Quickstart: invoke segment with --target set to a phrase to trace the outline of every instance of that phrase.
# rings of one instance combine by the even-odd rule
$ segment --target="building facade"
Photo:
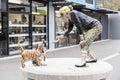
[[[0,55],[10,55],[19,54],[20,52],[20,50],[18,48],[18,40],[22,40],[24,41],[20,44],[25,48],[30,49],[36,49],[38,44],[44,40],[47,44],[47,49],[54,49],[59,47],[63,47],[72,45],[76,45],[78,42],[78,37],[76,34],[75,29],[71,32],[70,37],[70,38],[65,39],[63,42],[54,44],[55,43],[53,43],[56,38],[57,35],[60,35],[64,33],[64,31],[58,31],[57,25],[58,26],[59,26],[59,24],[57,24],[57,18],[55,12],[55,11],[59,9],[59,5],[61,5],[61,7],[65,5],[73,5],[76,10],[81,11],[87,14],[88,15],[93,17],[97,19],[102,23],[104,28],[102,33],[99,37],[98,40],[104,39],[108,39],[108,19],[108,15],[106,15],[107,11],[106,12],[102,10],[97,10],[96,1],[97,0],[40,0],[42,1],[36,0],[0,0],[0,41]],[[61,28],[62,27],[63,27],[62,23],[60,23]]]

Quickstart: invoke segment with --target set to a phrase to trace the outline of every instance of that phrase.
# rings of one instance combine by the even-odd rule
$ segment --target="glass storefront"
[[[18,45],[18,40],[24,40],[23,44],[24,42],[24,47],[27,47],[29,44],[29,15],[27,14],[21,14],[9,13],[9,31],[8,29],[9,33],[8,31],[9,35],[9,48],[10,54],[13,52],[18,50],[19,52]]]
[[[72,31],[70,32],[69,37],[67,37],[62,40],[54,45],[55,44],[51,41],[54,41],[54,38],[55,40],[57,36],[62,35],[66,32],[68,28],[68,24],[61,19],[59,13],[56,11],[55,10],[56,16],[54,16],[54,13],[50,18],[51,13],[54,12],[54,6],[46,1],[28,0],[1,0],[0,25],[0,55],[11,55],[20,53],[20,51],[18,48],[18,40],[22,40],[24,41],[20,44],[26,49],[36,49],[38,44],[43,41],[47,41],[45,42],[49,44],[46,47],[51,49],[51,47],[54,48],[64,47],[78,44],[79,42],[79,38],[76,29],[76,27],[73,27]],[[89,0],[91,1],[85,0],[89,3],[92,3],[93,0]],[[55,25],[50,25],[53,24],[54,24],[54,18],[55,18]],[[53,36],[52,36],[52,40],[50,35],[55,35]],[[51,12],[49,11],[52,10]],[[49,9],[48,7],[49,5]],[[51,19],[52,17],[53,19]],[[52,33],[53,32],[55,33]],[[53,34],[50,34],[51,33]],[[50,46],[51,45],[53,46]]]
[[[30,26],[29,24],[30,8],[30,4],[29,2],[25,0],[26,1],[22,0],[8,0],[8,38],[9,36],[8,40],[9,44],[8,42],[9,46],[7,47],[9,48],[8,50],[10,55],[20,53],[20,50],[18,48],[18,40],[22,40],[24,41],[20,44],[25,48],[27,47],[30,46],[29,40],[30,42],[29,31]]]
[[[56,48],[63,47],[67,46],[74,45],[77,43],[77,37],[76,28],[75,25],[70,33],[69,37],[65,37],[64,39],[59,42],[56,43]],[[69,22],[65,22],[61,19],[58,11],[56,11],[56,37],[64,34],[65,32],[66,30],[67,32],[68,24],[67,23]]]
[[[45,40],[43,41],[47,41],[47,36],[46,38],[47,34],[47,30],[46,32],[47,28],[47,4],[43,3],[39,3],[34,1],[32,1],[32,42],[33,48],[37,47],[37,44],[42,41]]]
[[[43,2],[38,2],[26,0],[2,0],[1,3],[2,3],[1,8],[2,8],[0,14],[0,46],[0,55],[8,55],[19,54],[20,52],[20,50],[18,48],[18,40],[22,40],[21,46],[22,44],[23,48],[27,48],[25,49],[31,48],[29,49],[37,48],[37,45],[44,39],[46,42],[47,40],[46,35],[47,37],[47,30],[46,32],[47,26],[47,3]]]

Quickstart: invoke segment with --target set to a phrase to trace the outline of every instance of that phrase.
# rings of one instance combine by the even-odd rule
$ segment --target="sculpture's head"
[[[63,6],[63,7],[59,9],[59,12],[62,18],[64,19],[65,18],[69,18],[70,15],[69,14],[73,9],[74,8],[70,5],[68,6]]]

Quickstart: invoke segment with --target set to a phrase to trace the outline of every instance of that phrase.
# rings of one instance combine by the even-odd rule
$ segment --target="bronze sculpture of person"
[[[86,66],[86,62],[87,63],[97,62],[97,60],[90,51],[89,48],[91,44],[99,35],[102,31],[102,26],[100,22],[96,19],[89,16],[81,12],[74,10],[73,11],[73,7],[71,5],[69,6],[65,6],[59,9],[59,13],[60,13],[62,19],[66,21],[68,21],[68,29],[65,33],[64,35],[61,35],[57,37],[57,39],[58,41],[65,37],[66,36],[68,36],[70,32],[73,28],[74,24],[76,26],[77,30],[77,31],[79,34],[80,41],[79,44],[81,49],[81,53],[82,57],[81,58],[81,63],[79,64],[74,65],[77,67],[82,67]],[[90,60],[88,61],[86,61],[86,56],[90,58]]]

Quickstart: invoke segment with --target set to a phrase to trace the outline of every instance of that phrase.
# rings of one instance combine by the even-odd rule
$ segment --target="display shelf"
[[[38,10],[42,10],[47,11],[47,7],[37,7]]]
[[[57,34],[61,34],[61,35],[65,33],[64,31],[60,32],[56,32]],[[74,31],[71,31],[70,34],[74,34]]]
[[[9,24],[9,27],[28,27],[30,25],[24,24]]]
[[[18,37],[29,36],[29,34],[10,34],[9,37]]]
[[[9,47],[18,47],[18,44],[10,44]],[[26,46],[30,44],[26,42],[26,43],[21,44],[22,46]]]
[[[41,41],[37,42],[33,42],[33,45],[36,45],[43,42]],[[46,41],[45,40],[45,42],[46,42]]]
[[[32,25],[32,27],[46,27],[46,25]]]
[[[46,33],[33,33],[33,36],[37,36],[46,35]]]
[[[32,15],[44,16],[46,16],[46,14],[41,14],[37,12],[32,12]]]
[[[14,51],[10,51],[10,55],[12,55],[17,54],[22,52],[20,50],[16,50]]]

